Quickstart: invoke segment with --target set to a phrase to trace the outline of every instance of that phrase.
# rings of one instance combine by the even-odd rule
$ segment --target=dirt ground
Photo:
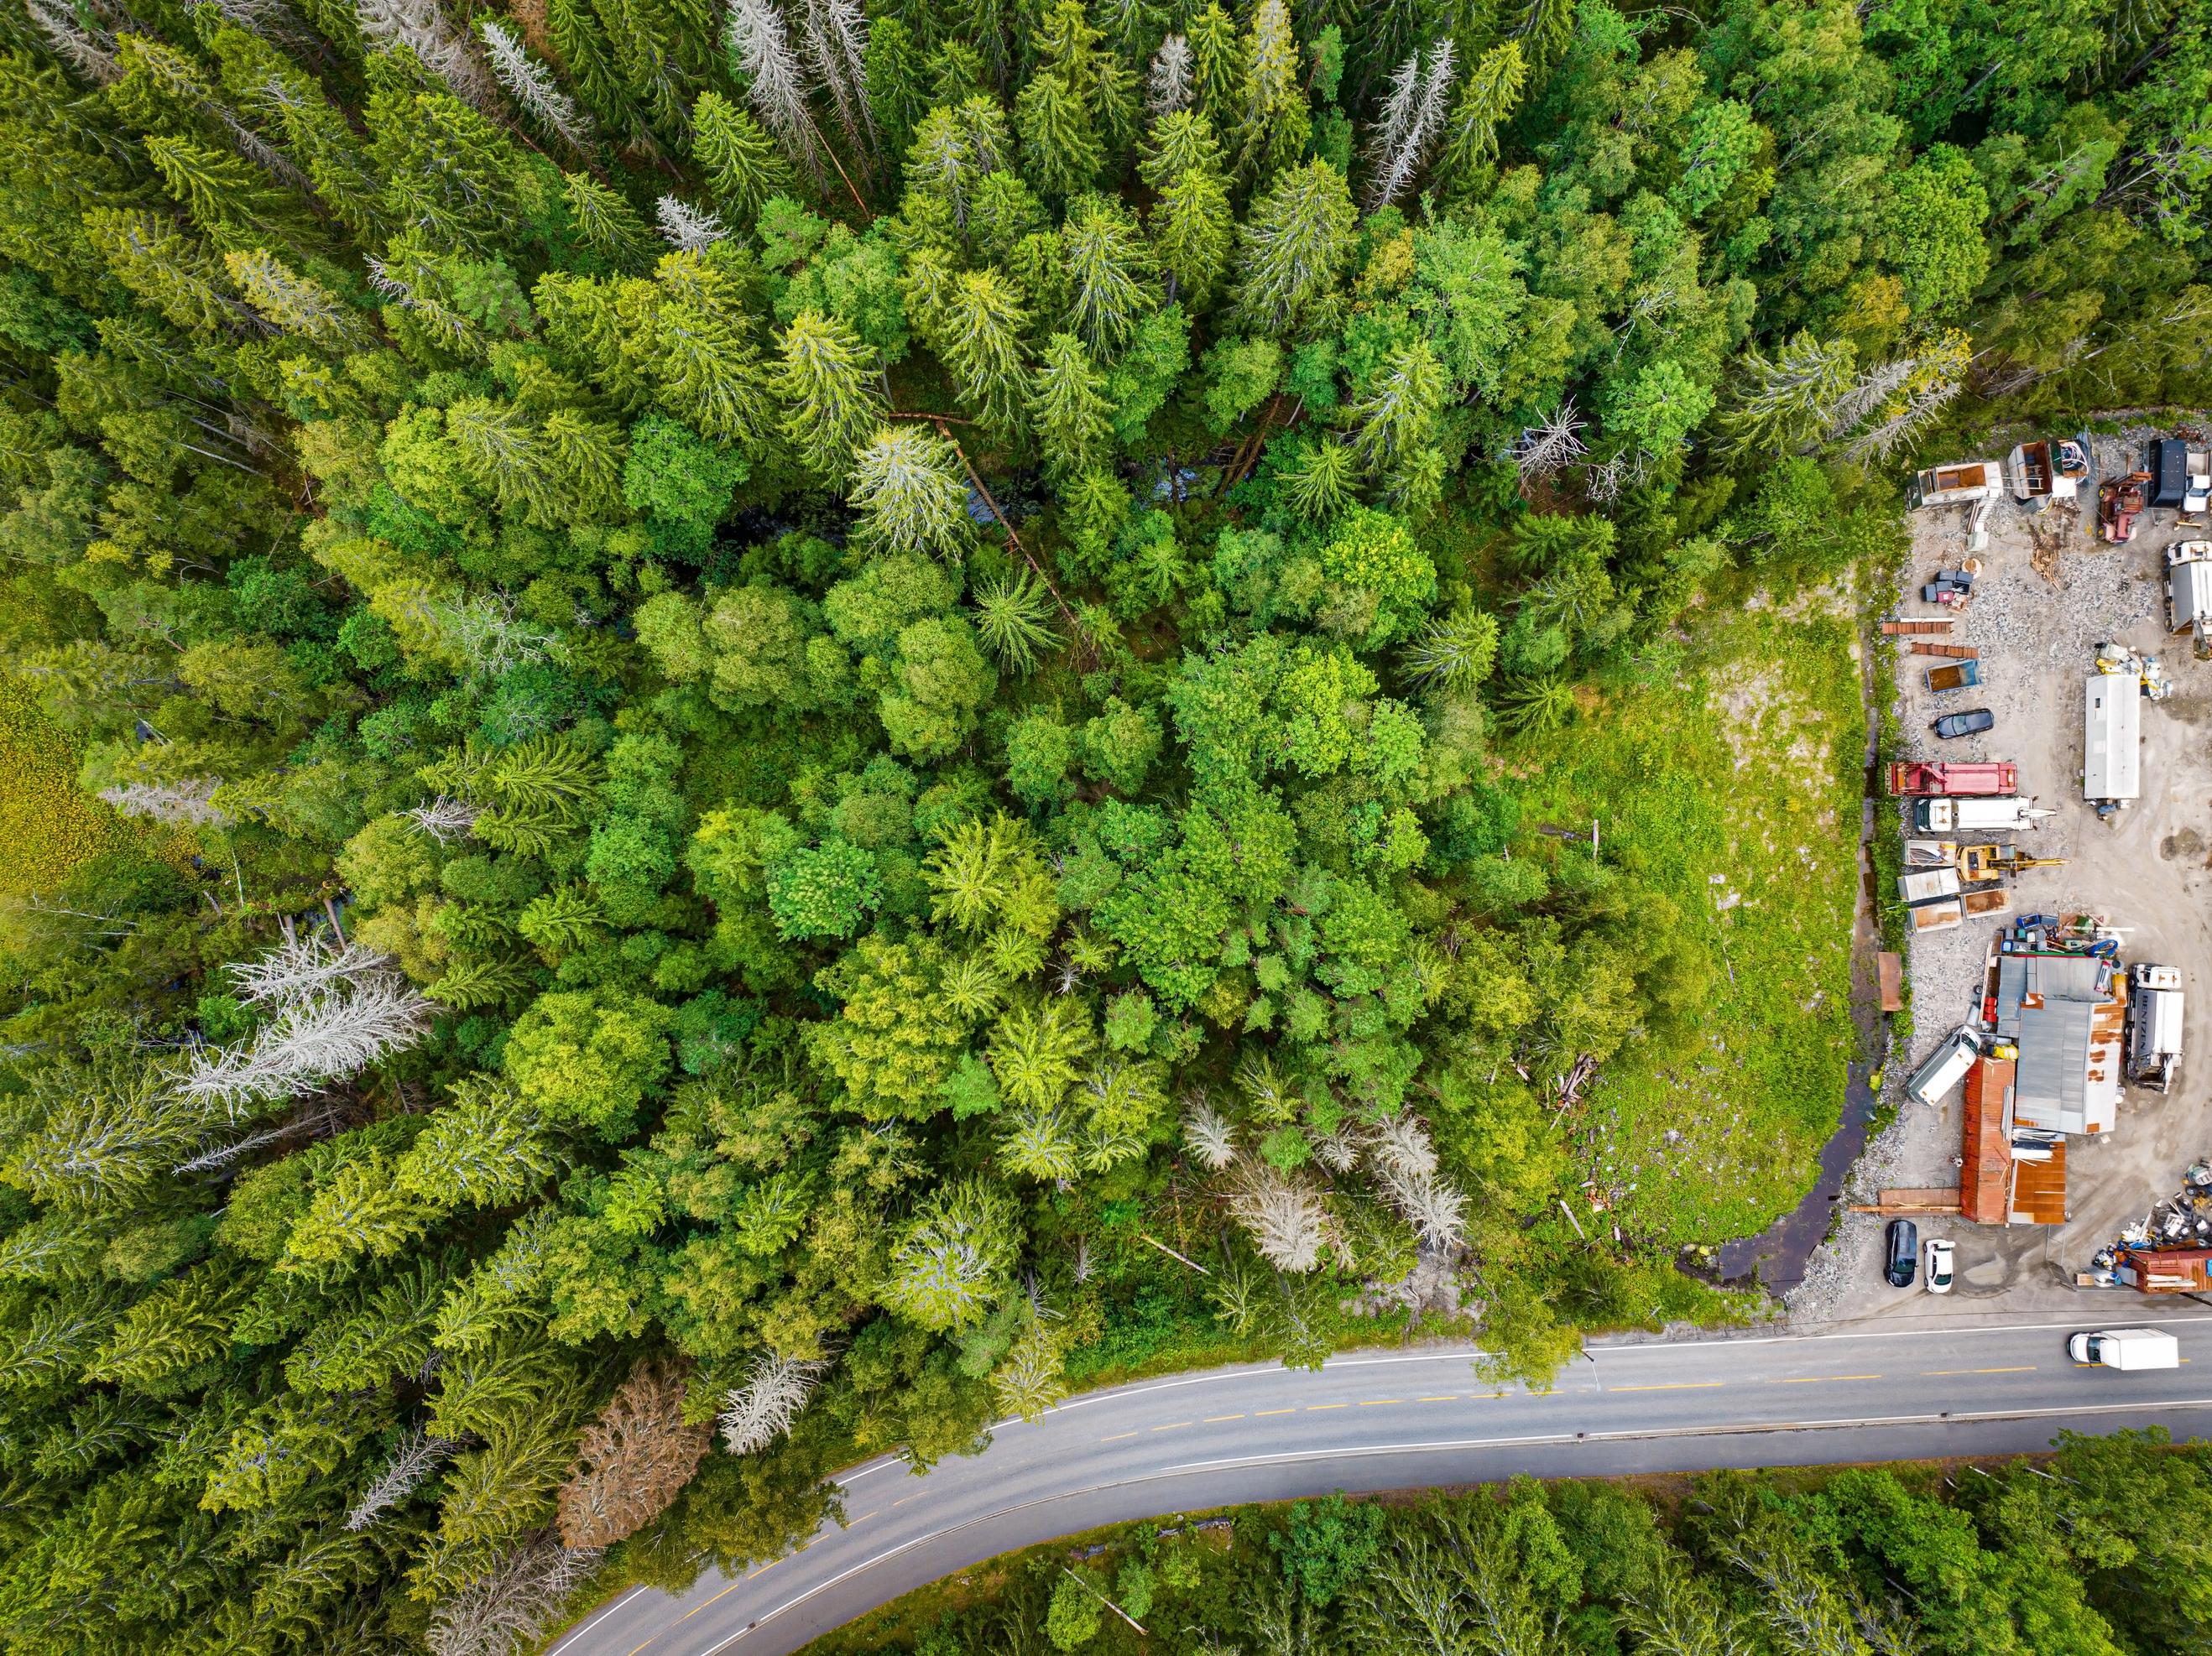
[[[1924,688],[1923,671],[1939,661],[1899,650],[1896,707],[1908,757],[2016,761],[2022,790],[2057,813],[2015,839],[2037,856],[2067,858],[2065,866],[2027,871],[2014,885],[2014,913],[2094,912],[2123,931],[2122,959],[2179,966],[2187,992],[2184,1060],[2169,1094],[2127,1090],[2115,1131],[2068,1140],[2069,1221],[2063,1227],[1978,1227],[1951,1216],[1919,1219],[1922,1236],[1948,1235],[1956,1243],[1959,1284],[1948,1301],[1881,1281],[1881,1219],[1848,1212],[1789,1303],[1793,1321],[1812,1323],[2064,1313],[2094,1320],[2141,1303],[2131,1292],[2075,1289],[2071,1277],[2123,1227],[2178,1187],[2188,1162],[2212,1152],[2212,664],[2194,661],[2189,639],[2165,632],[2162,557],[2168,543],[2206,532],[2179,530],[2172,510],[2145,513],[2136,539],[2119,548],[2094,540],[2094,500],[2075,519],[2057,507],[2033,519],[2008,497],[1996,506],[1973,599],[1951,638],[1980,648],[1983,686],[1937,697]],[[1989,942],[2003,919],[1994,917],[1914,941],[1907,961],[1915,1033],[1890,1053],[1884,1097],[1897,1118],[1858,1162],[1845,1200],[1872,1203],[1883,1187],[1949,1186],[1958,1182],[1963,1101],[1957,1089],[1936,1109],[1905,1100],[1904,1081],[1976,1005]],[[2158,656],[2178,686],[2170,701],[2142,706],[2142,798],[2109,824],[2081,799],[2084,682],[2099,643],[2108,639]],[[1948,613],[1919,599],[1920,585],[1966,557],[1963,508],[1914,513],[1914,555],[1893,614],[1908,619]],[[1987,706],[1996,727],[1981,737],[1938,742],[1927,727],[1936,713]],[[2100,476],[2139,464],[2145,431],[2095,441]],[[2160,1314],[2183,1314],[2199,1308],[2169,1296]]]

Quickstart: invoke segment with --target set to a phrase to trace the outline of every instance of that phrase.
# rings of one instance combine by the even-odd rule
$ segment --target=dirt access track
[[[2212,1153],[2212,664],[2194,661],[2189,638],[2166,634],[2162,554],[2172,542],[2206,533],[2178,528],[2172,510],[2144,513],[2134,541],[2120,547],[2094,540],[2094,500],[2032,516],[2008,495],[1995,507],[1973,597],[1948,640],[1980,650],[1982,687],[1936,696],[1924,687],[1924,670],[1941,661],[1899,649],[1895,702],[1905,757],[2016,761],[2022,792],[2057,813],[2015,840],[2034,856],[2068,858],[2065,866],[2028,870],[2014,883],[2014,913],[2094,912],[2122,931],[2121,958],[2180,967],[2187,996],[2184,1060],[2169,1094],[2128,1089],[2115,1131],[2068,1140],[2068,1222],[2063,1226],[1984,1227],[1942,1215],[1918,1216],[1921,1234],[1954,1240],[1960,1281],[1948,1298],[1888,1288],[1881,1278],[1882,1220],[1848,1212],[1790,1302],[1793,1320],[1803,1324],[2069,1314],[2093,1326],[2148,1309],[2133,1291],[2075,1289],[2072,1276],[2124,1226],[2180,1186],[2188,1162]],[[1908,958],[1914,1034],[1890,1052],[1884,1099],[1897,1118],[1856,1165],[1845,1201],[1870,1204],[1884,1188],[1956,1186],[1964,1103],[1957,1089],[1936,1109],[1905,1101],[1901,1088],[1914,1069],[1976,1007],[1989,941],[2004,920],[1993,917],[1913,941]],[[2178,686],[2166,702],[2142,704],[2142,799],[2106,823],[2081,798],[2084,682],[2105,640],[2158,655]],[[1951,613],[1920,599],[1921,585],[1967,557],[1966,509],[1953,506],[1912,513],[1913,555],[1893,613],[1911,619]],[[1996,725],[1983,737],[1939,742],[1928,729],[1936,713],[1987,706]],[[2145,429],[2094,441],[2100,476],[2140,465]],[[2169,1295],[2155,1301],[2160,1316],[2201,1309]],[[1974,457],[2002,459],[2012,440]]]

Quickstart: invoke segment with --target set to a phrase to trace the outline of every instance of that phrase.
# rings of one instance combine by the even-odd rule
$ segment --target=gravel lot
[[[1793,1322],[1893,1320],[1975,1311],[2008,1314],[2112,1303],[2072,1287],[2071,1274],[2124,1223],[2178,1185],[2182,1167],[2212,1145],[2212,929],[2204,918],[2212,901],[2212,665],[2194,661],[2188,639],[2165,636],[2162,556],[2166,545],[2185,537],[2171,511],[2146,513],[2136,540],[2123,548],[2093,541],[2094,500],[2074,519],[2057,507],[2036,521],[2008,498],[1994,512],[1973,598],[1950,638],[1980,649],[1984,685],[1939,697],[1925,690],[1923,675],[1937,659],[1899,652],[1896,705],[1908,757],[2016,761],[2023,792],[2057,812],[2015,840],[2035,855],[2069,858],[2065,867],[2031,870],[2014,883],[2014,913],[2093,911],[2127,931],[2122,956],[2182,966],[2190,994],[2184,1066],[2172,1094],[2127,1093],[2115,1132],[2069,1142],[2069,1224],[1985,1228],[1936,1216],[1919,1220],[1923,1234],[1950,1234],[1958,1246],[1960,1284],[1949,1305],[1923,1293],[1891,1290],[1880,1281],[1881,1220],[1848,1211],[1788,1301]],[[1989,943],[2002,921],[1993,917],[1911,942],[1907,961],[1915,1034],[1890,1055],[1884,1098],[1898,1116],[1856,1166],[1845,1200],[1872,1203],[1884,1187],[1956,1185],[1963,1105],[1957,1092],[1936,1109],[1905,1101],[1901,1088],[1914,1069],[1976,1006]],[[2110,640],[2158,655],[2178,685],[2172,701],[2143,707],[2143,799],[2108,825],[2081,799],[2082,684],[2099,645]],[[1920,585],[1966,557],[1963,508],[1915,513],[1913,557],[1894,614],[1907,618],[1948,613],[1919,599]],[[1927,731],[1936,713],[1987,706],[1997,719],[1988,735],[1944,743]],[[2128,470],[2151,431],[2095,442],[2100,474]]]

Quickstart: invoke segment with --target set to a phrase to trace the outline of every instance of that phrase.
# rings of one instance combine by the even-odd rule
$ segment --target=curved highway
[[[2042,1448],[2063,1428],[2098,1431],[2165,1423],[2179,1436],[2212,1431],[2212,1319],[2148,1316],[2132,1297],[2100,1301],[2104,1325],[2166,1325],[2179,1337],[2185,1368],[2136,1375],[2075,1367],[2065,1356],[2065,1334],[2090,1322],[1593,1345],[1545,1394],[1477,1384],[1465,1346],[1345,1356],[1316,1372],[1257,1366],[1206,1371],[1076,1396],[1034,1423],[1003,1422],[982,1455],[950,1458],[924,1476],[887,1457],[857,1467],[840,1480],[847,1522],[828,1525],[802,1550],[733,1580],[710,1570],[682,1595],[637,1587],[601,1606],[549,1647],[561,1656],[779,1656],[916,1586],[1006,1551],[1096,1526],[1238,1502],[1497,1480],[1520,1471],[1550,1477],[2016,1453]]]

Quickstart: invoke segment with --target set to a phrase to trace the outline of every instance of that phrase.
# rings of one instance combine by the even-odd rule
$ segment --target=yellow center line
[[[1254,1411],[1256,1416],[1285,1415],[1297,1411],[1296,1408],[1284,1408]]]
[[[719,1602],[730,1592],[736,1591],[738,1587],[743,1585],[745,1578],[740,1578],[703,1603],[685,1612],[679,1621],[685,1620]],[[634,1651],[630,1656],[635,1656]]]
[[[1393,1404],[1401,1404],[1405,1399],[1398,1398],[1376,1399],[1363,1400],[1360,1406],[1379,1406]]]
[[[1717,1381],[1691,1382],[1632,1386],[1618,1386],[1603,1388],[1610,1392],[1642,1392],[1680,1389],[1706,1389],[1723,1386],[1727,1382]]]
[[[847,1527],[876,1515],[880,1509],[872,1509],[869,1513],[862,1514],[848,1521]]]
[[[643,1651],[648,1645],[653,1641],[652,1638],[634,1647],[628,1656],[638,1656],[638,1653]]]
[[[2034,1372],[2035,1365],[1975,1368],[1961,1370],[1922,1371],[1923,1377],[1949,1376],[2027,1372]]]
[[[1788,1384],[1832,1383],[1849,1381],[1878,1380],[1884,1377],[1879,1374],[1868,1374],[1832,1376],[1793,1377],[1778,1379],[1773,1383]]]
[[[1243,1413],[1217,1416],[1205,1417],[1205,1423],[1216,1423],[1231,1421],[1240,1420],[1246,1417]]]
[[[1155,1426],[1149,1430],[1156,1433],[1188,1427],[1192,1422],[1173,1422]]]
[[[1101,1439],[1100,1441],[1113,1441],[1133,1437],[1138,1435],[1135,1430],[1110,1435]]]
[[[1421,1396],[1417,1401],[1426,1402],[1458,1401],[1456,1393],[1435,1396]]]
[[[904,1497],[892,1503],[894,1509],[897,1505],[902,1505],[915,1499],[921,1498],[921,1492],[917,1492],[917,1494]]]
[[[750,1580],[758,1575],[765,1573],[781,1561],[778,1559],[770,1562],[749,1573],[745,1579]]]
[[[1322,1405],[1305,1405],[1306,1411],[1317,1411],[1343,1408],[1349,1405],[1344,1403],[1337,1403]]]

